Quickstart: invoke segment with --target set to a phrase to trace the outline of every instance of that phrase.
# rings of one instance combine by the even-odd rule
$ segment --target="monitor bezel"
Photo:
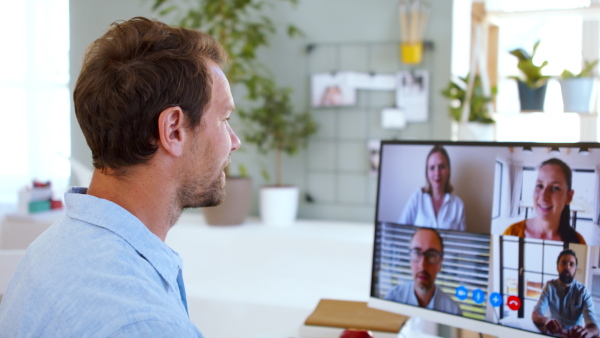
[[[478,320],[434,310],[387,300],[373,296],[375,279],[375,261],[377,245],[373,245],[371,264],[371,280],[368,306],[377,309],[413,317],[418,317],[436,323],[496,336],[507,336],[517,334],[521,337],[535,337],[546,336],[544,334],[481,320]],[[382,140],[380,146],[380,160],[383,160],[382,154],[385,146],[392,145],[466,146],[493,147],[540,147],[579,148],[600,149],[600,142],[561,142],[557,143],[543,142],[506,142],[472,141],[430,140]],[[374,230],[378,226],[380,199],[381,172],[383,167],[380,162],[378,168],[377,191],[374,220]],[[378,232],[374,231],[373,240],[375,240]]]

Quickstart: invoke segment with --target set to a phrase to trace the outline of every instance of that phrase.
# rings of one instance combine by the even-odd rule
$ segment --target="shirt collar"
[[[69,217],[80,220],[93,225],[104,228],[114,233],[131,245],[138,254],[148,261],[169,286],[175,290],[177,289],[177,277],[182,265],[182,261],[178,254],[169,247],[146,227],[138,218],[120,206],[110,201],[92,196],[87,194],[87,188],[79,187],[72,187],[65,194],[66,213]]]

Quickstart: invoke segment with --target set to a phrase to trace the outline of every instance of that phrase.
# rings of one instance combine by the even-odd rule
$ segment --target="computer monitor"
[[[434,322],[497,336],[537,336],[547,328],[532,319],[534,308],[543,309],[554,304],[547,296],[552,289],[543,290],[548,282],[562,280],[558,258],[564,249],[571,249],[577,261],[573,284],[590,296],[580,306],[588,312],[600,295],[600,143],[523,143],[412,141],[382,141],[381,146],[377,196],[371,288],[369,306]],[[558,214],[562,214],[559,236],[551,231]],[[566,181],[570,169],[572,182]],[[543,312],[548,317],[552,317],[552,312]],[[590,321],[585,317],[582,327]],[[573,323],[562,323],[566,328]],[[597,319],[596,313],[589,316]],[[600,304],[594,307],[600,311]]]

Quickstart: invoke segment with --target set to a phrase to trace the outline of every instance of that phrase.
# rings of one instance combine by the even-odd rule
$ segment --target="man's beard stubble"
[[[230,162],[229,158],[218,172],[218,176],[207,186],[205,184],[207,178],[203,178],[198,180],[189,179],[177,190],[177,203],[182,210],[189,208],[211,207],[219,205],[225,197],[225,180],[223,180],[221,174],[225,168]]]
[[[567,284],[567,285],[572,283],[574,279],[574,276],[570,275],[569,271],[565,270],[559,274],[559,279],[562,283]]]
[[[430,274],[426,271],[420,271],[416,274],[424,274],[429,278],[430,284],[426,284],[422,282],[415,280],[415,286],[422,292],[427,292],[433,289],[434,285],[434,282],[430,279],[432,279]]]

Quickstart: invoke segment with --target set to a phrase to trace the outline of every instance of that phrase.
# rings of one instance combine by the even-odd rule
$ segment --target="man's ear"
[[[158,121],[159,145],[160,146],[173,156],[178,157],[183,154],[183,149],[186,136],[186,131],[184,127],[185,123],[185,116],[182,110],[179,106],[174,107],[170,107],[162,111],[159,116]]]

